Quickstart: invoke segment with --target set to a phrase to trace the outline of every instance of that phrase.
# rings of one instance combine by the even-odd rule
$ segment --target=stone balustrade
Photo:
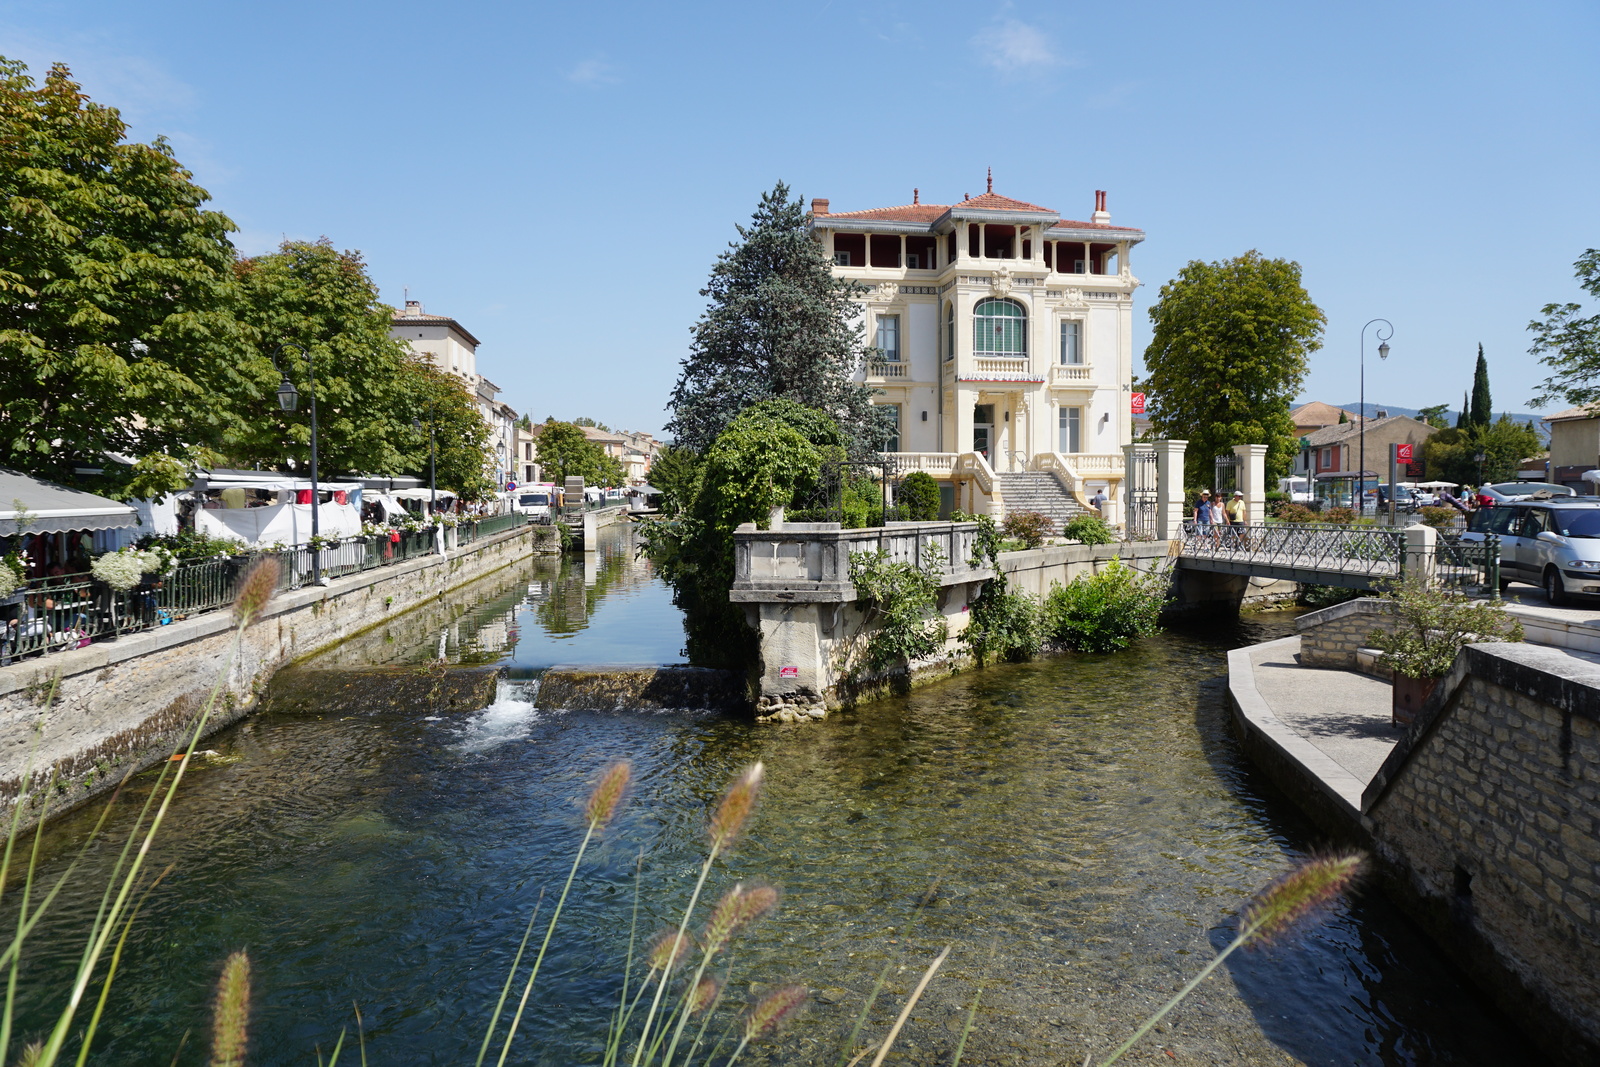
[[[845,603],[855,600],[856,592],[849,578],[850,557],[853,553],[883,551],[894,561],[920,563],[925,546],[934,546],[944,555],[943,586],[983,581],[993,576],[991,569],[970,566],[978,525],[970,522],[895,522],[879,528],[845,530],[837,523],[785,523],[763,531],[750,524],[741,525],[734,533],[735,577],[730,596],[734,603]]]

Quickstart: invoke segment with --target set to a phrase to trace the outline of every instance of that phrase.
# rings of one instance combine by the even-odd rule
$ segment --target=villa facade
[[[1110,225],[1103,191],[1088,222],[1068,220],[1052,209],[994,194],[991,190],[951,205],[923,204],[915,191],[910,205],[833,213],[827,199],[812,200],[813,230],[833,261],[835,273],[869,287],[864,297],[867,337],[877,350],[862,377],[879,392],[876,402],[893,410],[898,430],[888,447],[901,471],[918,468],[952,484],[959,507],[1000,512],[1000,476],[1047,471],[1080,502],[1102,487],[1115,496],[1122,480],[1123,449],[1132,439],[1132,296],[1139,283],[1130,270],[1130,250],[1146,236],[1138,229]]]

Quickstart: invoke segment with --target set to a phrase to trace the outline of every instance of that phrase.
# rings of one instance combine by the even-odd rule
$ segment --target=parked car
[[[1538,497],[1566,497],[1577,496],[1576,491],[1569,487],[1551,483],[1535,482],[1504,482],[1490,484],[1480,488],[1479,492],[1492,498],[1495,502],[1526,500]]]
[[[1500,537],[1500,583],[1502,590],[1513,580],[1542,586],[1552,606],[1566,605],[1570,594],[1600,594],[1600,499],[1563,497],[1540,500],[1507,501],[1471,514],[1462,541],[1480,541],[1490,534]]]

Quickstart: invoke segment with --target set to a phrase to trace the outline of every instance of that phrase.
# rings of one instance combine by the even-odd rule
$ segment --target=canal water
[[[982,990],[966,1064],[1075,1064],[1105,1053],[1230,940],[1240,901],[1318,843],[1318,834],[1250,769],[1226,730],[1222,679],[1226,649],[1292,632],[1286,613],[1178,628],[1115,657],[1065,657],[965,674],[813,724],[771,727],[702,713],[570,712],[533,706],[540,669],[562,662],[674,662],[684,637],[666,590],[619,539],[589,561],[536,561],[485,579],[468,597],[431,606],[367,634],[314,665],[354,675],[377,664],[369,698],[313,714],[264,711],[207,742],[218,754],[193,768],[152,856],[152,870],[173,866],[134,926],[91,1062],[122,1065],[205,1064],[210,995],[222,958],[246,948],[255,967],[251,1065],[308,1064],[328,1052],[360,1006],[370,1064],[470,1064],[531,909],[560,889],[581,832],[578,808],[600,766],[623,757],[635,766],[630,802],[585,860],[509,1063],[597,1063],[636,909],[641,937],[674,922],[703,860],[705,815],[733,773],[755,759],[767,767],[765,798],[742,845],[712,874],[712,894],[744,879],[781,887],[781,909],[740,941],[729,972],[729,1000],[739,1006],[774,983],[801,982],[814,991],[810,1010],[751,1062],[831,1065],[880,975],[888,977],[862,1034],[880,1037],[923,967],[946,945],[952,952],[889,1059],[894,1064],[948,1064],[970,1003]],[[1339,907],[1325,924],[1291,942],[1235,955],[1126,1062],[1196,1064],[1477,1064],[1526,1062],[1522,1039],[1379,894],[1366,893]],[[137,779],[31,943],[19,995],[20,1033],[37,1035],[56,1009],[119,839],[152,779]],[[452,664],[504,664],[510,669],[490,707],[464,714],[391,698],[385,677],[444,658]],[[61,820],[45,836],[44,877],[60,874],[88,833],[93,812]],[[6,893],[0,925],[15,926],[15,892]]]

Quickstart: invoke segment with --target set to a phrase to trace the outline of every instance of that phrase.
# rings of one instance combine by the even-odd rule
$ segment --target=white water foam
[[[502,678],[497,682],[494,700],[465,723],[462,736],[454,747],[463,752],[483,752],[505,743],[527,737],[532,727],[542,716],[534,706],[539,684],[538,679],[510,680]]]

